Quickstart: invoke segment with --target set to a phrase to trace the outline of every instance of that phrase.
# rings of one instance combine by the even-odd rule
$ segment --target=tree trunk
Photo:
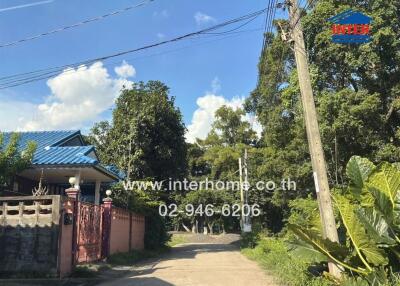
[[[182,221],[182,225],[186,232],[191,232],[191,231]]]
[[[208,227],[210,231],[210,234],[213,235],[214,234],[213,231],[214,222],[210,223],[208,223]]]
[[[198,233],[198,220],[195,220],[194,224],[192,226],[192,233]]]

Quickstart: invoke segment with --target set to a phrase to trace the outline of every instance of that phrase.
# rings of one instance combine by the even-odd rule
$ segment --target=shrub
[[[272,271],[279,280],[289,286],[325,286],[332,285],[332,283],[323,277],[315,277],[310,270],[310,263],[292,256],[288,251],[286,243],[282,239],[276,238],[266,238],[264,237],[258,241],[257,245],[254,249],[248,248],[242,250],[243,253],[250,258],[257,261],[266,269]]]
[[[398,271],[400,239],[400,210],[399,206],[400,188],[400,171],[392,164],[384,162],[376,166],[366,159],[355,156],[349,160],[346,171],[351,183],[348,187],[336,191],[333,196],[333,200],[340,215],[340,223],[345,232],[343,242],[339,243],[333,242],[323,238],[320,230],[307,226],[301,226],[294,224],[289,224],[289,228],[304,242],[308,244],[308,248],[301,245],[297,248],[303,254],[307,252],[318,252],[325,257],[326,262],[329,259],[344,269],[351,276],[359,276],[348,283],[357,283],[361,285],[390,285],[392,277],[388,276],[393,270]]]
[[[267,233],[263,233],[263,229],[261,223],[256,221],[253,221],[252,227],[252,231],[247,233],[242,233],[241,236],[241,248],[252,248],[256,247],[257,244],[261,237]]]
[[[144,240],[146,249],[157,249],[165,246],[169,240],[170,236],[167,231],[165,224],[165,219],[158,214],[158,211],[152,210],[147,213],[146,216],[145,231],[145,235]]]

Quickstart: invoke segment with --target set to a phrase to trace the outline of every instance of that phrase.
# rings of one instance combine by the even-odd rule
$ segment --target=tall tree
[[[398,1],[346,1],[322,0],[317,3],[302,19],[316,100],[323,143],[328,164],[331,184],[341,184],[344,179],[344,166],[351,156],[356,154],[365,156],[375,161],[381,160],[400,161],[400,148],[399,131],[400,119],[398,90],[400,74],[400,57],[398,53],[400,42],[399,22],[400,5]],[[284,20],[275,21],[279,34],[266,36],[268,45],[261,55],[259,67],[260,82],[245,105],[248,111],[255,111],[264,129],[264,146],[274,149],[271,155],[281,157],[285,170],[296,169],[303,171],[292,174],[299,180],[302,188],[312,186],[310,173],[297,168],[301,165],[307,167],[308,157],[296,70],[293,64],[293,56],[288,43],[282,42],[281,27],[285,28],[287,24]],[[350,8],[361,11],[372,17],[372,42],[362,45],[343,45],[332,43],[330,24],[326,19]]]
[[[215,120],[210,131],[204,140],[197,139],[196,144],[190,144],[188,156],[190,175],[190,180],[205,180],[206,178],[211,181],[238,182],[238,158],[243,155],[245,148],[249,149],[253,148],[249,144],[254,143],[257,139],[256,133],[251,128],[250,124],[245,119],[245,113],[243,109],[233,109],[227,106],[221,106],[215,113]],[[197,207],[200,204],[209,203],[220,209],[223,204],[229,204],[238,203],[240,199],[239,189],[231,189],[222,190],[212,190],[202,189],[195,191],[191,191],[181,198],[182,204],[190,203]],[[225,227],[236,230],[239,226],[237,218],[220,216],[220,214],[215,214],[211,217],[200,216],[192,218],[189,222],[193,226],[196,220],[202,224],[207,224],[211,232],[215,222],[225,231]],[[182,221],[187,223],[187,219],[183,218]]]
[[[141,82],[133,84],[131,88],[122,90],[121,94],[116,101],[116,106],[113,112],[113,118],[111,123],[102,122],[95,125],[88,139],[99,148],[99,152],[107,164],[113,164],[125,171],[129,179],[140,179],[151,178],[156,180],[175,179],[185,176],[187,167],[186,156],[187,148],[184,135],[185,131],[181,113],[174,103],[174,97],[170,97],[168,87],[159,81],[150,81],[146,83]]]
[[[400,71],[400,33],[398,27],[400,27],[400,2],[392,0],[353,1],[320,0],[308,11],[303,11],[304,16],[301,20],[304,31],[311,72],[312,82],[318,113],[323,145],[328,167],[328,173],[331,186],[346,183],[345,164],[352,155],[360,155],[375,161],[386,160],[391,162],[400,161],[400,101],[399,97]],[[288,37],[288,23],[284,20],[274,20],[277,33],[266,35],[266,47],[262,52],[259,63],[259,83],[245,104],[246,110],[256,113],[263,128],[263,137],[260,143],[261,149],[257,150],[261,155],[256,158],[255,168],[250,174],[256,174],[257,179],[269,178],[275,181],[289,177],[297,182],[298,193],[288,193],[279,190],[264,198],[278,207],[282,219],[288,207],[288,200],[299,195],[304,196],[314,188],[307,143],[297,75],[290,44],[281,40]],[[331,24],[327,19],[350,8],[360,11],[372,17],[372,42],[361,45],[343,45],[331,43]]]
[[[220,142],[226,145],[233,146],[239,143],[245,144],[249,144],[256,140],[256,134],[251,128],[250,124],[241,117],[245,117],[245,113],[243,109],[234,109],[224,105],[218,109],[215,113],[215,120],[212,127],[212,131],[208,135],[208,139],[217,136]]]
[[[223,178],[228,179],[232,179],[236,178],[232,175],[238,168],[238,159],[241,155],[246,147],[250,149],[250,144],[256,143],[257,139],[256,133],[251,127],[249,122],[244,119],[245,113],[243,109],[236,109],[226,106],[221,106],[215,113],[215,120],[212,126],[212,128],[205,140],[197,140],[197,144],[203,149],[204,153],[202,159],[209,165],[209,175],[215,180]]]

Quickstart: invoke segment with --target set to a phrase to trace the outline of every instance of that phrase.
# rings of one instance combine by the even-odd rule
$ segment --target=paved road
[[[174,247],[172,251],[166,255],[154,261],[150,261],[134,270],[132,274],[120,279],[110,281],[100,284],[102,286],[167,286],[171,285],[182,286],[259,286],[274,286],[278,285],[273,282],[273,278],[269,276],[254,262],[242,256],[236,243],[213,243],[196,243],[184,244]]]

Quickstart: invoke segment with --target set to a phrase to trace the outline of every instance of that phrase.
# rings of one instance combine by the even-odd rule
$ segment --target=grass
[[[170,247],[172,247],[176,245],[186,243],[188,241],[187,236],[187,234],[172,234],[170,241],[168,241],[167,245]]]
[[[270,272],[280,280],[284,285],[293,286],[330,286],[334,284],[322,276],[317,277],[312,275],[309,270],[310,265],[306,262],[292,257],[289,254],[285,244],[282,240],[275,238],[262,238],[255,248],[246,248],[242,249],[242,253],[249,258],[258,262],[262,267]]]
[[[311,263],[290,255],[283,240],[278,238],[263,238],[258,241],[256,248],[242,248],[242,253],[249,258],[258,262],[266,271],[271,272],[276,277],[285,285],[290,286],[327,286],[338,285],[334,283],[321,273],[321,268],[317,272],[315,267],[311,267]],[[360,277],[351,278],[346,276],[345,280],[340,282],[340,286],[364,286],[371,285],[365,280]],[[390,274],[389,279],[391,281],[383,284],[374,284],[372,285],[389,286],[396,286],[400,285],[400,273]],[[312,269],[315,270],[311,273]]]

